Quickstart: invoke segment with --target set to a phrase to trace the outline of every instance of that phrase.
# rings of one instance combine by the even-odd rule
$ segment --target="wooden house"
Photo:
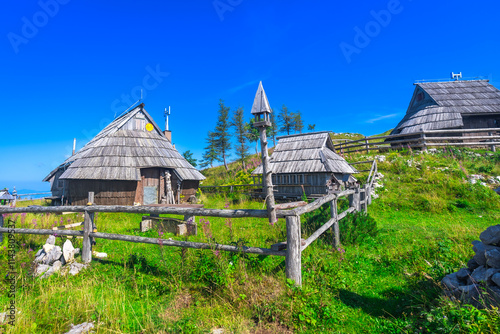
[[[63,204],[86,205],[89,192],[94,192],[94,203],[100,205],[117,205],[152,204],[168,203],[184,201],[196,193],[200,181],[206,178],[197,170],[179,153],[144,108],[143,103],[113,121],[80,150],[65,161],[48,175],[44,180],[50,182],[53,198],[57,198]]]
[[[12,195],[7,188],[0,190],[0,205],[2,205],[11,204],[13,201],[15,204],[16,198],[16,194],[15,187]]]
[[[327,191],[327,184],[335,183],[338,189],[355,186],[356,180],[351,174],[358,172],[344,159],[335,153],[332,141],[328,132],[316,132],[314,133],[298,134],[278,137],[278,142],[270,158],[270,169],[272,173],[272,180],[276,197],[287,198],[300,198],[304,193],[309,197],[324,196]],[[259,177],[262,173],[262,166],[258,166],[251,174]]]
[[[393,130],[391,134],[405,134],[429,130],[452,129],[469,129],[496,128],[500,127],[500,91],[489,83],[489,80],[461,80],[445,82],[430,82],[416,83],[414,92],[405,116]]]

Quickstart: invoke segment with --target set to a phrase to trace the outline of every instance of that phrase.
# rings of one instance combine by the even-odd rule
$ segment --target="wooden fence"
[[[3,239],[3,233],[16,234],[56,235],[83,237],[82,252],[82,261],[89,264],[92,259],[92,249],[93,239],[106,239],[130,242],[199,249],[207,249],[267,255],[284,256],[286,265],[286,277],[292,279],[296,285],[302,285],[301,260],[301,254],[309,245],[330,228],[333,228],[334,234],[333,244],[337,249],[340,245],[339,221],[349,213],[356,211],[366,211],[371,201],[370,191],[376,171],[376,162],[372,166],[371,180],[363,187],[327,195],[308,204],[299,202],[281,205],[281,208],[295,207],[289,210],[277,209],[277,218],[286,218],[286,243],[274,244],[270,249],[266,248],[227,245],[173,240],[97,232],[94,222],[94,213],[99,212],[112,212],[150,214],[156,215],[167,214],[184,215],[184,217],[205,216],[213,217],[234,218],[252,217],[257,218],[268,218],[267,210],[235,210],[195,208],[161,207],[133,206],[101,206],[97,205],[48,207],[38,206],[23,207],[19,208],[5,207],[0,207],[0,243]],[[61,213],[64,212],[84,212],[83,231],[66,230],[59,227],[57,231],[46,229],[4,228],[4,214],[15,213]],[[301,236],[301,221],[300,216],[308,212],[314,211],[326,203],[330,203],[332,218],[303,242]],[[349,209],[339,214],[337,212],[337,200],[342,197],[349,197]],[[93,203],[93,194],[89,193],[89,203]]]
[[[377,150],[381,151],[390,149],[413,148],[417,148],[425,150],[429,147],[447,147],[451,146],[460,147],[466,146],[479,147],[487,147],[494,152],[497,145],[500,145],[500,128],[484,128],[482,129],[464,129],[442,130],[432,130],[413,133],[382,136],[373,136],[355,140],[346,140],[345,142],[333,145],[337,152],[348,153],[364,151],[368,153],[371,150]]]

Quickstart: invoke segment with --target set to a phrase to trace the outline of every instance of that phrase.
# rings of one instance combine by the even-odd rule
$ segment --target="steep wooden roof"
[[[500,113],[500,91],[490,84],[488,80],[465,80],[463,81],[437,82],[417,83],[409,106],[405,116],[392,132],[391,134],[407,133],[418,132],[424,130],[432,130],[450,128],[458,128],[463,126],[462,115],[476,115],[492,113]]]
[[[305,173],[326,172],[346,174],[357,173],[356,169],[349,165],[346,160],[341,157],[334,152],[333,144],[328,132],[316,132],[314,133],[301,134],[278,137],[278,142],[273,153],[270,158],[270,166],[272,173],[276,174],[283,173]],[[262,174],[262,166],[258,166],[251,174]]]
[[[64,169],[64,173],[59,178],[64,179],[124,180],[137,181],[141,179],[140,169],[157,167],[174,169],[175,173],[183,180],[202,180],[206,178],[190,164],[172,145],[163,134],[161,130],[141,104],[132,110],[114,120],[73,156],[69,158],[47,176],[43,181],[48,181],[60,169]],[[151,132],[146,129],[146,124],[152,124]]]

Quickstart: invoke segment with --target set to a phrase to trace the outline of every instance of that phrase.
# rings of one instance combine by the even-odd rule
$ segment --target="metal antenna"
[[[168,121],[170,113],[170,105],[167,112],[167,108],[166,107],[164,112],[165,120],[165,130],[168,131],[169,131],[169,125]]]

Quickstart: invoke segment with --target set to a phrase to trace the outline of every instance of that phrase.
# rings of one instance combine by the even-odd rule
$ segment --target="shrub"
[[[341,243],[346,244],[360,244],[369,237],[374,237],[378,234],[377,225],[375,219],[368,214],[363,212],[355,212],[354,214],[349,214],[343,219],[339,222],[340,234]]]

